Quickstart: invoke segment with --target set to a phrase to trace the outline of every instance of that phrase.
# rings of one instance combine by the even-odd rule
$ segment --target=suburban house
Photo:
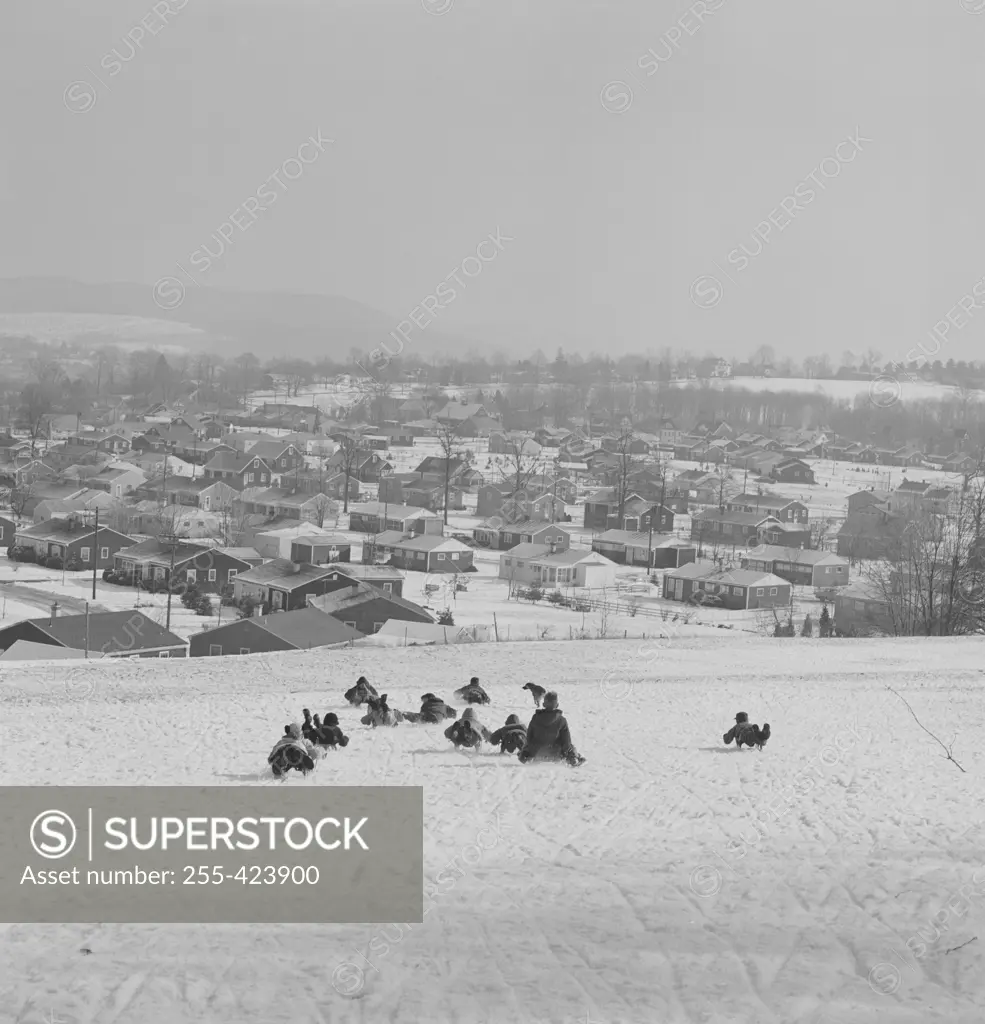
[[[889,633],[895,633],[890,607],[882,590],[877,584],[865,579],[858,579],[837,593],[834,600],[834,627],[837,634],[845,636]]]
[[[145,474],[143,470],[134,466],[110,465],[94,475],[88,476],[85,481],[88,487],[105,491],[117,499],[132,494],[145,480]]]
[[[876,559],[886,557],[893,544],[899,540],[905,526],[904,517],[879,504],[874,504],[849,514],[837,535],[837,554],[848,559]]]
[[[570,536],[564,529],[549,523],[527,521],[498,526],[490,523],[485,523],[473,529],[473,537],[477,543],[485,547],[501,550],[509,550],[519,544],[528,543],[549,546],[553,545],[555,551],[569,550],[571,540]]]
[[[424,508],[377,502],[369,502],[349,506],[349,529],[353,531],[376,534],[386,531],[410,532],[440,535],[443,529],[442,518],[435,513]]]
[[[303,608],[293,611],[237,619],[193,635],[190,639],[189,657],[240,655],[310,649],[345,644],[360,638],[362,634],[329,615],[312,608]]]
[[[268,467],[275,478],[288,476],[305,465],[303,454],[295,444],[275,439],[260,441],[251,446],[248,454],[256,458],[261,458]]]
[[[0,515],[0,547],[6,548],[14,544],[17,527],[13,520],[4,516]]]
[[[692,513],[690,539],[707,544],[721,544],[735,546],[747,546],[751,541],[755,543],[768,528],[780,525],[780,521],[768,512],[722,511],[717,508],[708,508]]]
[[[113,454],[128,452],[131,448],[131,440],[122,434],[114,432],[83,432],[77,434],[70,439],[70,443],[96,449],[102,452]]]
[[[489,415],[485,407],[481,404],[469,404],[454,402],[450,402],[432,417],[440,424],[456,426],[460,437],[475,437],[488,434],[493,430],[500,428],[500,422]]]
[[[975,472],[979,464],[980,460],[966,453],[956,452],[946,457],[941,466],[944,472],[965,474]]]
[[[608,530],[592,540],[592,550],[603,555],[618,564],[626,564],[646,567],[648,563],[651,568],[676,568],[696,559],[696,547],[693,543],[682,542],[663,534],[622,530]]]
[[[408,571],[450,573],[476,571],[473,564],[474,552],[472,548],[458,540],[437,534],[412,534],[391,530],[376,535],[371,542],[363,543],[362,560],[364,564],[389,564],[401,570]]]
[[[392,464],[383,458],[375,451],[356,452],[351,458],[350,479],[354,478],[360,482],[365,483],[378,482],[382,473],[392,472],[393,468]],[[349,458],[348,453],[341,448],[325,462],[325,468],[334,472],[344,472],[345,461]]]
[[[785,548],[771,545],[763,545],[749,550],[741,559],[742,568],[771,573],[796,585],[824,588],[848,586],[849,581],[849,564],[847,560],[829,551]]]
[[[679,569],[669,571],[664,575],[663,594],[664,599],[695,603],[710,596],[717,596],[722,607],[733,609],[751,609],[789,606],[791,602],[792,584],[770,573],[747,569],[719,570],[693,564],[688,564]]]
[[[100,525],[96,536],[94,518],[90,513],[73,513],[64,518],[55,518],[39,524],[17,529],[14,542],[18,548],[32,548],[36,558],[58,557],[66,564],[76,561],[81,569],[92,568],[94,564],[100,569],[112,567],[116,551],[133,543],[132,538],[123,533]]]
[[[518,432],[496,430],[490,433],[488,450],[490,454],[511,454],[518,453],[525,457],[534,457],[539,456],[543,446],[534,437]]]
[[[342,553],[351,552],[351,541],[326,529],[320,528],[313,524],[302,521],[294,525],[267,529],[254,533],[253,546],[264,559],[290,559],[292,547],[296,541],[309,541],[315,544],[325,542],[330,544],[334,541],[340,553],[340,560],[349,562],[349,556],[342,558]]]
[[[787,458],[772,467],[769,474],[772,479],[778,482],[795,482],[811,484],[815,484],[815,474],[808,464],[797,458]]]
[[[238,514],[251,515],[262,515],[272,519],[280,517],[310,522],[322,527],[333,506],[333,500],[324,494],[316,494],[284,488],[260,488],[248,487],[238,494],[233,503],[233,508]]]
[[[280,558],[252,567],[234,577],[234,601],[251,598],[272,611],[289,611],[306,607],[310,599],[331,591],[337,584],[337,578],[334,582],[331,577],[338,572],[338,568],[331,565],[315,565],[304,563],[294,563],[289,560]]]
[[[390,503],[424,508],[430,511],[438,511],[444,507],[445,499],[445,486],[443,478],[432,475],[423,475],[415,473],[406,473],[380,477],[378,488],[378,500],[383,503]],[[463,491],[454,484],[450,484],[447,494],[449,509],[459,510],[464,509]]]
[[[781,522],[791,522],[808,523],[809,513],[808,507],[799,501],[768,493],[758,494],[744,493],[728,499],[725,506],[728,511],[769,514]]]
[[[325,593],[331,593],[348,586],[354,586],[359,583],[374,586],[386,593],[401,598],[404,579],[404,575],[400,570],[388,565],[351,563],[335,564],[331,566],[336,571],[328,579]]]
[[[75,650],[99,651],[103,657],[186,657],[188,644],[139,610],[92,612],[88,614],[58,615],[56,603],[49,616],[22,621],[0,630],[0,650],[6,650],[16,641],[21,640]]]
[[[264,460],[249,453],[244,453],[222,451],[207,462],[203,468],[204,477],[210,481],[222,480],[240,492],[249,487],[271,487],[271,470]]]
[[[876,505],[886,506],[888,509],[888,504],[893,492],[882,490],[861,490],[849,495],[847,502],[847,510],[849,514]]]
[[[252,568],[251,563],[218,548],[184,542],[171,543],[157,539],[150,539],[117,551],[114,560],[114,569],[131,585],[138,586],[140,581],[154,580],[165,590],[172,580],[195,586],[200,591],[208,593],[220,593],[233,582],[238,574]]]
[[[596,552],[583,549],[552,552],[548,545],[523,543],[500,555],[499,579],[530,585],[535,583],[552,589],[562,587],[600,588],[615,585],[616,567],[614,562]]]
[[[359,582],[355,586],[342,588],[311,600],[311,606],[365,635],[371,635],[379,631],[386,622],[393,620],[413,622],[434,623],[434,618],[425,609],[401,597],[386,593],[374,586]]]
[[[204,511],[231,510],[234,499],[239,496],[239,491],[222,480],[200,476],[195,478],[179,475],[168,475],[166,479],[158,477],[146,481],[134,489],[136,496],[141,499],[162,501],[166,503],[200,507]]]
[[[453,486],[463,489],[467,489],[481,485],[483,481],[482,475],[476,470],[463,458],[454,456],[447,460],[443,457],[437,456],[428,456],[419,463],[414,472],[420,475],[433,477],[444,482],[446,470],[446,461],[449,466],[448,479]]]
[[[596,530],[619,528],[630,530],[648,530],[652,515],[654,532],[671,532],[674,527],[674,513],[672,509],[644,499],[636,492],[627,493],[622,503],[622,522],[620,522],[620,504],[616,488],[609,487],[598,490],[587,497],[584,508],[584,526]]]

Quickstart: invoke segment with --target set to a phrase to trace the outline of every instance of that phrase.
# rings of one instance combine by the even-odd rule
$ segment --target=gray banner
[[[0,787],[0,923],[419,923],[423,921],[423,790],[419,787],[293,787],[288,784],[275,787]]]

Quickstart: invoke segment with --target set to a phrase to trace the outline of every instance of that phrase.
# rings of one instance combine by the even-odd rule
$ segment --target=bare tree
[[[632,450],[637,439],[632,427],[625,427],[616,438],[615,453],[618,458],[616,469],[616,497],[618,508],[618,528],[623,529],[625,516],[625,504],[632,491],[631,481],[637,466],[638,460]]]
[[[314,518],[315,524],[320,528],[324,527],[325,520],[330,515],[335,513],[337,518],[338,506],[327,494],[319,493],[314,496],[313,502]]]
[[[445,420],[439,424],[436,435],[443,462],[444,499],[443,504],[443,522],[447,527],[448,521],[449,497],[454,459],[465,457],[461,445],[461,435],[464,425],[462,421]]]
[[[344,476],[343,512],[348,513],[350,481],[357,473],[365,455],[370,451],[364,438],[360,435],[345,434],[340,440],[337,454],[339,458],[340,469]]]
[[[884,621],[875,624],[891,634],[938,636],[976,634],[985,630],[985,575],[982,571],[981,555],[985,547],[985,477],[976,474],[969,486],[948,509],[914,508],[908,516],[905,527],[888,546],[886,559],[866,565],[865,573],[885,608]]]

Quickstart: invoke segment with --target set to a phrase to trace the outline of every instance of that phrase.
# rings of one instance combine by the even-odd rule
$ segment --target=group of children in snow
[[[444,733],[456,748],[478,749],[483,742],[500,746],[500,753],[516,754],[521,763],[533,761],[565,761],[573,767],[585,762],[572,743],[568,724],[558,706],[557,694],[530,682],[521,688],[530,692],[537,708],[528,726],[523,725],[516,714],[510,714],[501,728],[492,733],[479,721],[472,706],[467,707],[459,719],[457,711],[432,692],[422,695],[420,712],[403,712],[389,707],[386,694],[381,695],[362,675],[355,685],[345,693],[345,699],[353,706],[368,705],[368,713],[361,718],[361,724],[372,727],[395,727],[402,722],[421,724],[438,724],[450,719],[455,719]],[[350,739],[342,733],[336,713],[326,713],[324,721],[304,708],[304,724],[289,724],[267,758],[275,778],[284,778],[292,769],[306,774],[314,769],[316,761],[328,751],[347,746]],[[490,698],[475,676],[468,684],[455,692],[455,696],[469,704],[491,704]]]

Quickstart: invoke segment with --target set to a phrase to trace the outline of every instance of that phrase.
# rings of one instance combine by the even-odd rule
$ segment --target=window
[[[445,554],[440,552],[436,554],[437,560],[441,561],[445,560]]]
[[[214,569],[208,569],[208,582],[215,582],[217,575],[217,571]]]
[[[509,557],[504,557],[503,562],[504,566],[511,566],[512,564],[512,559]]]
[[[237,575],[238,570],[234,569],[228,569],[228,581],[232,581]]]
[[[109,547],[102,547],[100,550],[100,559],[107,559],[109,556]]]
[[[186,571],[186,582],[194,584],[197,580],[197,573],[195,569],[190,569]]]
[[[154,567],[154,577],[156,580],[160,580],[164,579],[165,571],[163,567]]]
[[[158,658],[168,658],[171,654],[167,651],[160,651],[158,656],[160,657]]]
[[[247,481],[250,483],[254,482],[255,478],[255,474],[253,473],[249,473],[247,477]]]
[[[450,559],[453,560],[458,560],[459,555],[457,552],[453,552],[451,553],[450,554]]]
[[[382,588],[385,593],[392,593],[392,583],[387,582],[383,584]]]
[[[770,596],[776,596],[777,594],[777,588],[773,587],[775,588],[770,588],[769,593]]]
[[[424,560],[426,556],[424,552],[417,552],[415,557],[419,560]]]
[[[287,459],[282,459],[281,458],[280,463],[282,467],[286,467],[287,465]]]
[[[519,568],[523,568],[525,564],[523,561],[518,560],[516,563],[516,567]]]
[[[239,650],[239,654],[242,655],[247,655],[251,653],[251,652],[250,648],[245,648],[241,647]]]
[[[756,593],[757,596],[763,596],[764,592],[764,588],[757,588]]]
[[[733,587],[732,590],[733,595],[741,597],[743,594],[743,587]]]
[[[356,629],[356,622],[354,621],[345,621],[344,624],[349,627],[353,629]]]
[[[209,649],[209,656],[222,656],[222,649],[221,645],[216,645],[210,644]]]
[[[383,625],[383,622],[374,622],[374,633],[379,632]]]
[[[80,552],[81,556],[81,560],[84,562],[90,562],[90,553],[91,549],[88,547],[82,547]]]

